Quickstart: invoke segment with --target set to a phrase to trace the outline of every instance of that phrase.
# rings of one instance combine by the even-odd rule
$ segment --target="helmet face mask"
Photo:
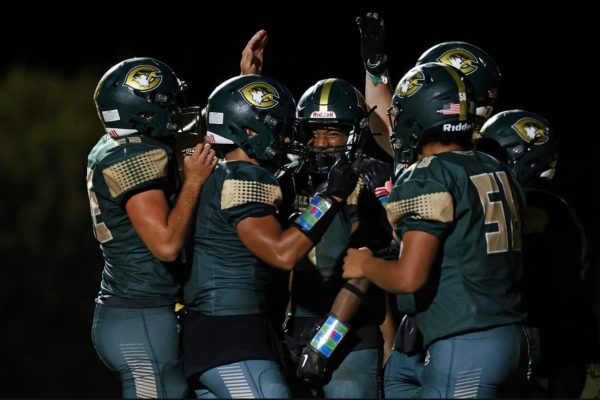
[[[342,127],[341,125],[329,126],[323,126],[311,124],[305,124],[296,127],[301,132],[297,134],[301,139],[303,151],[301,155],[305,161],[308,171],[316,174],[327,175],[332,166],[339,157],[343,155],[355,160],[354,155],[350,156],[354,143],[355,135],[351,134],[350,127]]]
[[[113,137],[119,137],[137,133],[160,139],[164,139],[175,136],[183,131],[187,121],[197,119],[197,109],[186,107],[184,91],[186,87],[185,83],[179,80],[171,68],[160,61],[150,58],[133,58],[125,60],[111,68],[100,80],[95,91],[94,98],[98,114],[108,134]]]
[[[557,140],[548,121],[544,118],[534,113],[522,110],[510,110],[496,114],[483,125],[481,132],[482,139],[495,141],[505,150],[506,160],[517,176],[521,184],[528,185],[539,178],[552,179],[557,159]]]
[[[468,43],[459,41],[452,41],[438,44],[425,51],[419,58],[416,65],[420,65],[429,62],[440,62],[458,69],[462,73],[467,76],[472,85],[475,105],[475,129],[478,130],[483,124],[493,113],[493,107],[498,96],[501,79],[501,74],[499,69],[493,59],[484,51],[478,47]]]
[[[438,141],[450,141],[458,135],[472,133],[475,108],[472,100],[472,91],[469,81],[459,72],[453,68],[441,63],[433,62],[420,65],[408,71],[400,81],[393,96],[392,105],[388,112],[392,122],[393,132],[392,142],[396,155],[396,164],[409,164],[414,162],[421,147],[433,138]]]
[[[287,145],[291,139],[294,121],[295,103],[291,94],[283,85],[274,79],[257,75],[244,75],[229,79],[217,87],[209,97],[207,108],[207,141],[216,144],[226,144],[241,148],[248,156],[261,162],[279,161],[280,157],[287,151]]]
[[[298,103],[297,116],[294,144],[304,158],[309,172],[320,174],[327,174],[332,166],[341,154],[345,154],[351,162],[355,160],[362,154],[362,146],[369,131],[368,117],[369,113],[363,95],[351,84],[341,79],[332,78],[319,81],[304,92]],[[329,142],[325,145],[315,145],[313,136],[317,130],[344,132],[345,139],[343,144],[336,142],[334,146]]]

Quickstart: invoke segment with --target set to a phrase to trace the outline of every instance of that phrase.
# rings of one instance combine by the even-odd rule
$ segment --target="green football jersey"
[[[191,274],[184,287],[184,301],[187,307],[207,315],[216,316],[258,314],[266,312],[268,288],[270,277],[270,267],[252,253],[241,241],[236,230],[237,224],[245,218],[275,214],[281,198],[281,191],[277,181],[273,175],[261,166],[243,161],[223,162],[219,163],[202,187],[198,208],[195,228],[193,264]]]
[[[101,284],[101,294],[116,296],[129,299],[163,299],[175,302],[180,286],[175,278],[176,272],[172,263],[164,263],[155,258],[140,238],[126,212],[125,203],[131,195],[150,189],[163,189],[168,199],[174,193],[173,172],[171,161],[172,151],[165,144],[141,135],[137,135],[116,139],[104,135],[90,152],[87,165],[87,186],[95,235],[100,245],[105,260]]]
[[[426,284],[414,294],[417,321],[423,333],[425,347],[437,339],[490,327],[520,322],[526,317],[521,308],[521,297],[517,282],[517,276],[520,271],[521,229],[518,188],[505,166],[492,157],[480,152],[467,151],[463,152],[448,152],[425,158],[407,169],[396,181],[387,208],[389,221],[398,235],[414,230],[427,232],[439,238],[440,242],[439,253]]]

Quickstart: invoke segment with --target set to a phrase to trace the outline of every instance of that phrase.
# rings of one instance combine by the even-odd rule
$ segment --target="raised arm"
[[[389,137],[393,131],[387,113],[392,103],[392,90],[388,70],[388,56],[385,47],[385,25],[383,19],[376,13],[367,13],[365,17],[357,17],[356,21],[358,26],[361,40],[361,55],[366,74],[365,79],[365,100],[369,107],[376,107],[370,118],[370,127],[376,141],[388,154],[393,155]]]
[[[240,64],[241,75],[256,74],[261,74],[263,65],[264,50],[268,41],[267,31],[263,29],[255,33],[255,34],[248,42],[242,52]]]

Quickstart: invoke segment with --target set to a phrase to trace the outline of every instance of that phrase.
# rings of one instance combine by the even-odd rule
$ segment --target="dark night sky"
[[[181,78],[189,83],[191,102],[204,104],[207,96],[220,82],[239,73],[239,56],[246,42],[258,29],[265,28],[270,38],[263,73],[281,80],[297,98],[317,80],[329,77],[343,78],[362,88],[364,84],[364,73],[361,65],[359,39],[353,18],[367,11],[378,10],[386,19],[391,76],[394,86],[425,49],[442,41],[461,40],[480,46],[494,58],[503,73],[503,84],[496,111],[518,108],[536,112],[548,118],[561,142],[561,159],[556,177],[567,196],[584,208],[589,208],[592,202],[581,197],[590,190],[587,182],[598,177],[597,166],[587,154],[578,157],[582,137],[592,147],[599,142],[590,132],[581,132],[581,122],[575,128],[574,117],[579,122],[582,115],[593,115],[591,107],[583,98],[589,98],[597,79],[586,79],[591,74],[579,66],[584,57],[590,57],[592,25],[586,19],[587,11],[574,2],[554,8],[537,8],[516,2],[487,3],[488,9],[471,7],[475,13],[466,16],[456,4],[402,3],[396,2],[380,7],[338,7],[322,3],[288,3],[285,8],[264,3],[242,7],[227,4],[209,7],[207,2],[199,12],[184,8],[151,7],[143,13],[133,7],[120,6],[115,8],[105,5],[82,16],[57,19],[38,18],[27,26],[40,34],[23,36],[8,27],[5,37],[17,36],[20,40],[4,42],[7,65],[14,61],[32,67],[48,68],[62,74],[75,74],[82,66],[96,71],[99,77],[111,66],[123,59],[138,56],[150,56],[168,63]]]
[[[17,37],[19,40],[4,40],[1,67],[16,62],[33,67],[47,68],[68,75],[85,66],[97,72],[99,77],[111,66],[123,59],[135,56],[150,56],[168,63],[179,76],[190,84],[191,100],[202,103],[211,90],[222,81],[239,72],[238,65],[240,53],[247,40],[260,28],[267,29],[270,39],[266,54],[266,65],[263,72],[282,81],[296,97],[317,80],[334,76],[348,80],[360,88],[364,81],[359,48],[359,40],[354,18],[368,9],[364,7],[334,7],[324,3],[310,5],[289,3],[284,12],[281,5],[274,7],[261,2],[254,7],[223,6],[203,11],[190,11],[184,8],[151,7],[143,14],[133,7],[102,7],[81,17],[45,18],[38,17],[17,28],[2,27],[3,38]],[[582,18],[586,13],[571,2],[569,7],[524,10],[519,4],[504,3],[470,17],[462,15],[456,6],[442,6],[425,3],[395,3],[377,8],[386,20],[392,79],[394,85],[428,47],[443,41],[456,40],[467,41],[484,49],[495,59],[503,74],[504,83],[497,109],[522,108],[537,112],[549,118],[560,130],[561,135],[568,130],[563,117],[581,108],[581,99],[573,99],[573,94],[580,96],[590,83],[582,81],[583,73],[576,66],[591,41],[591,28]]]
[[[439,6],[425,2],[395,2],[384,7],[343,7],[326,4],[288,3],[274,7],[263,3],[242,9],[230,3],[209,10],[204,2],[192,8],[166,9],[167,5],[122,5],[111,8],[109,4],[89,5],[89,11],[76,11],[68,17],[47,17],[53,10],[37,9],[36,16],[19,12],[17,24],[0,26],[3,41],[0,56],[0,74],[13,65],[49,70],[64,76],[75,74],[83,68],[96,72],[99,79],[107,69],[121,60],[136,56],[150,56],[166,62],[189,84],[191,101],[203,105],[211,90],[224,80],[239,73],[240,53],[248,39],[260,28],[267,29],[269,39],[263,73],[281,80],[297,98],[312,84],[323,78],[336,77],[346,79],[362,90],[364,83],[364,72],[361,65],[359,37],[354,18],[368,11],[379,11],[386,20],[391,77],[394,85],[426,49],[442,41],[461,40],[479,46],[492,56],[501,69],[504,81],[496,111],[519,108],[537,112],[550,120],[560,141],[560,160],[556,178],[559,189],[581,214],[594,240],[591,249],[596,257],[600,201],[597,185],[599,178],[597,158],[593,153],[599,141],[583,122],[598,112],[590,109],[596,104],[597,80],[592,72],[595,65],[584,58],[597,58],[589,50],[597,51],[598,44],[592,45],[592,26],[584,18],[589,12],[571,2],[556,9],[523,9],[521,4],[482,2]],[[106,391],[78,394],[85,397],[115,396],[116,381],[100,363],[88,367],[95,377],[109,381]],[[57,382],[56,388],[48,388],[48,396],[65,397],[64,382]],[[459,7],[478,7],[484,5],[492,8],[467,17]],[[33,392],[24,390],[23,396]]]

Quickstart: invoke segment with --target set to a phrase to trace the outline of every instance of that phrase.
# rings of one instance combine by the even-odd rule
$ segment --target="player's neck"
[[[462,151],[465,149],[461,145],[454,143],[448,144],[444,144],[437,142],[430,142],[422,147],[420,155],[423,157],[425,157],[447,152],[454,151]]]
[[[230,161],[245,161],[250,162],[255,164],[259,164],[258,163],[255,159],[251,158],[240,148],[236,148],[236,149],[225,154],[225,160]]]

